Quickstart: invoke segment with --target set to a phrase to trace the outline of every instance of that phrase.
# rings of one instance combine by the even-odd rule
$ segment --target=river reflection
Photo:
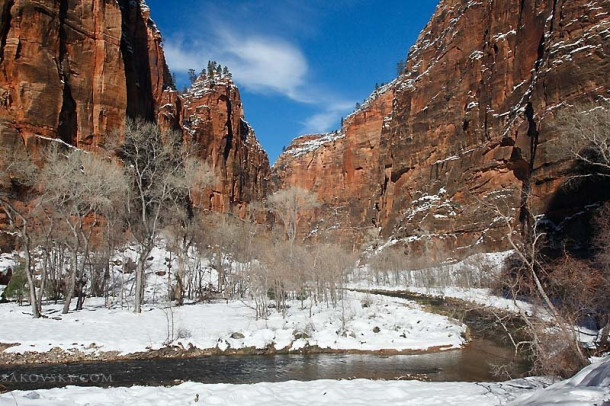
[[[65,381],[59,382],[42,377],[78,377],[71,380],[69,384],[115,386],[148,385],[169,385],[187,381],[212,383],[248,384],[262,382],[277,382],[293,380],[306,381],[321,379],[424,379],[432,381],[463,381],[476,382],[504,380],[507,376],[497,376],[493,373],[495,366],[509,363],[512,359],[512,351],[488,340],[477,338],[463,350],[417,355],[395,355],[391,356],[340,354],[255,356],[221,356],[184,359],[172,359],[87,363],[9,367],[0,367],[0,376],[27,377],[23,379],[3,379],[4,390],[49,388],[66,385]],[[112,379],[102,383],[99,378],[89,381],[77,379],[96,373]],[[514,376],[528,369],[521,363],[512,367]]]

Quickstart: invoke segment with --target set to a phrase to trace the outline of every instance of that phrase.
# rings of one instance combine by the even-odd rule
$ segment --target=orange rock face
[[[246,203],[263,198],[267,192],[267,185],[270,175],[269,159],[257,140],[253,130],[245,119],[239,91],[231,79],[217,76],[211,79],[199,78],[180,100],[180,106],[168,99],[164,109],[171,109],[167,113],[167,117],[180,117],[184,137],[197,149],[196,153],[214,168],[219,182],[200,203],[207,208],[224,212],[230,211],[243,216]]]
[[[3,0],[0,4],[0,143],[7,146],[21,141],[34,146],[49,142],[43,139],[58,139],[75,146],[93,149],[103,141],[105,135],[123,127],[126,117],[156,120],[166,129],[184,130],[185,135],[200,143],[201,157],[207,159],[218,171],[221,182],[215,189],[209,205],[213,209],[241,211],[244,202],[262,198],[265,192],[265,180],[269,174],[269,163],[249,126],[244,120],[239,94],[232,82],[222,84],[202,98],[192,92],[183,97],[169,89],[171,78],[164,56],[161,34],[150,17],[150,10],[143,0]]]
[[[129,35],[123,35],[123,13],[130,13],[136,21],[144,18],[138,3],[97,0],[91,1],[66,0],[53,2],[37,0],[3,1],[2,13],[0,71],[0,92],[2,99],[0,110],[0,136],[5,142],[18,136],[27,142],[34,142],[34,138],[38,136],[57,138],[74,145],[90,145],[100,141],[104,134],[122,126],[128,105],[133,102],[128,99],[125,65]]]
[[[324,204],[312,225],[302,224],[302,233],[347,230],[338,234],[362,240],[366,230],[379,229],[383,238],[415,250],[453,255],[472,250],[505,248],[505,225],[489,206],[503,205],[516,220],[523,215],[522,196],[531,189],[535,213],[548,213],[569,168],[568,151],[557,151],[558,132],[552,128],[555,115],[562,107],[583,101],[610,98],[610,68],[608,54],[610,34],[610,1],[505,0],[489,2],[443,0],[410,52],[405,72],[371,102],[367,103],[344,123],[341,139],[298,154],[290,153],[302,143],[298,138],[274,166],[274,176],[278,185],[300,184],[311,188]]]
[[[307,218],[301,219],[300,225],[301,231],[313,238],[330,232],[332,239],[340,238],[344,244],[357,243],[363,234],[377,229],[377,200],[379,196],[379,182],[382,172],[379,167],[381,135],[391,116],[394,91],[390,85],[375,93],[361,110],[346,118],[342,130],[326,134],[303,136],[295,139],[278,159],[273,168],[274,187],[278,189],[294,185],[314,191],[320,206]]]

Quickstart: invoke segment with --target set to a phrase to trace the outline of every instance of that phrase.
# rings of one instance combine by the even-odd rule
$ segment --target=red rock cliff
[[[331,238],[340,238],[345,244],[354,244],[361,241],[362,234],[377,230],[377,212],[378,184],[382,173],[379,168],[381,133],[391,116],[394,89],[389,85],[374,93],[360,110],[346,118],[340,131],[324,134],[303,136],[295,139],[278,159],[273,168],[275,188],[280,188],[295,185],[315,192],[320,206],[310,217],[301,219],[300,229],[313,239],[330,233]]]
[[[109,132],[123,127],[126,117],[142,117],[148,120],[158,120],[163,127],[184,130],[185,136],[193,136],[201,143],[202,157],[210,160],[219,172],[222,182],[215,190],[212,208],[226,210],[230,207],[264,196],[264,182],[269,172],[269,164],[249,125],[244,121],[239,93],[233,84],[221,84],[203,101],[193,91],[183,97],[168,89],[171,79],[163,51],[161,34],[150,17],[150,10],[143,0],[1,0],[0,5],[0,143],[7,145],[18,142],[36,145],[47,139],[57,139],[79,147],[95,148]],[[191,122],[199,120],[205,128],[191,127]],[[197,109],[206,102],[211,107],[206,110]]]
[[[534,1],[510,0],[489,1],[443,0],[409,54],[406,71],[377,99],[393,106],[386,112],[375,102],[367,103],[344,124],[342,141],[294,156],[290,147],[273,168],[279,185],[298,183],[297,176],[312,180],[311,187],[326,204],[312,228],[319,232],[319,222],[324,222],[327,229],[370,229],[381,227],[383,237],[419,250],[434,246],[436,252],[503,248],[504,227],[492,213],[481,208],[481,202],[508,204],[517,218],[520,214],[522,194],[532,189],[535,212],[546,212],[564,179],[567,166],[567,151],[557,153],[557,133],[552,127],[554,114],[562,107],[583,101],[610,97],[610,68],[608,54],[610,34],[610,0],[538,0]],[[351,202],[350,214],[335,224],[331,219],[344,208],[345,202]],[[361,123],[359,131],[349,130],[357,123]]]
[[[0,136],[4,142],[20,137],[28,143],[36,136],[60,139],[70,144],[80,146],[98,143],[106,133],[122,126],[126,115],[153,118],[156,104],[160,97],[164,83],[169,83],[169,73],[160,47],[161,39],[148,15],[146,5],[136,1],[75,0],[48,1],[36,0],[7,0],[1,2],[2,18],[0,30],[0,92],[2,103],[0,107]]]
[[[164,98],[165,104],[161,107],[159,122],[166,127],[176,126],[176,122],[182,127],[185,138],[197,149],[196,153],[214,168],[219,181],[200,204],[207,208],[224,212],[230,211],[243,216],[246,202],[261,200],[267,192],[267,185],[270,175],[269,159],[257,140],[253,130],[245,119],[239,91],[231,78],[217,76],[213,78],[199,77],[187,92],[178,98],[175,92],[167,91]]]

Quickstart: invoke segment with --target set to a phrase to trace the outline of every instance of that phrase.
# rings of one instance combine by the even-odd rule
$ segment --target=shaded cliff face
[[[265,192],[263,179],[269,175],[269,163],[252,130],[243,119],[243,113],[238,91],[233,84],[220,85],[202,99],[193,91],[183,97],[170,90],[171,77],[165,61],[161,35],[150,16],[150,10],[143,0],[1,0],[0,5],[0,143],[8,146],[22,141],[34,148],[47,143],[45,139],[59,139],[71,145],[91,149],[102,143],[105,135],[123,127],[126,117],[156,120],[165,128],[178,130],[200,143],[201,157],[210,161],[218,171],[222,182],[214,191],[211,208],[225,210],[248,201],[262,198]],[[207,103],[211,106],[208,110],[198,108]],[[203,123],[201,127],[190,125],[199,121]]]
[[[76,146],[94,145],[100,142],[104,134],[123,125],[126,112],[131,116],[153,117],[156,102],[160,96],[160,89],[170,76],[160,46],[161,39],[148,15],[146,5],[134,1],[76,0],[49,1],[35,0],[8,0],[2,2],[2,23],[0,29],[1,48],[0,53],[0,137],[6,142],[19,136],[26,142],[35,142],[35,136],[57,138]]]
[[[333,133],[303,136],[295,139],[278,159],[273,168],[274,185],[276,189],[292,186],[298,186],[315,192],[320,206],[312,214],[310,218],[301,218],[299,226],[301,233],[315,239],[322,238],[338,239],[349,245],[358,244],[363,234],[377,231],[377,200],[379,196],[379,181],[383,172],[379,169],[381,134],[391,117],[394,93],[393,86],[389,85],[377,91],[364,105],[362,109],[346,118],[342,130]]]
[[[175,91],[166,91],[159,114],[159,123],[166,128],[182,127],[185,139],[194,148],[197,155],[208,162],[215,170],[219,182],[211,190],[203,192],[199,205],[213,210],[233,213],[241,216],[245,215],[246,203],[261,199],[266,195],[270,173],[269,161],[266,153],[257,140],[253,130],[245,119],[239,91],[231,79],[217,76],[211,79],[201,77],[196,80],[188,92],[178,97]]]
[[[329,220],[344,202],[352,202],[352,211],[368,215],[345,217],[335,229],[355,227],[364,230],[379,227],[384,238],[420,251],[441,252],[475,249],[503,249],[505,227],[485,204],[509,206],[515,219],[522,215],[522,196],[531,189],[536,213],[545,212],[562,183],[570,163],[567,159],[568,152],[556,149],[558,133],[553,128],[554,115],[565,106],[583,101],[610,97],[610,68],[608,56],[610,21],[608,0],[542,0],[530,1],[508,0],[481,2],[462,0],[445,0],[440,3],[431,20],[410,52],[405,72],[382,94],[393,101],[391,111],[378,115],[376,102],[368,103],[345,122],[342,132],[345,136],[334,152],[320,147],[296,158],[287,151],[273,168],[279,185],[295,183],[293,173],[302,172],[315,181],[312,188],[328,206],[318,215]],[[357,187],[325,188],[337,179],[348,179],[349,167],[361,169],[362,185]],[[378,140],[376,146],[366,153],[362,147],[371,139]],[[350,132],[355,120],[365,124],[360,132]],[[325,165],[340,168],[338,172],[317,170]],[[362,164],[353,164],[353,157],[365,157]],[[310,162],[318,162],[314,169],[306,169]]]

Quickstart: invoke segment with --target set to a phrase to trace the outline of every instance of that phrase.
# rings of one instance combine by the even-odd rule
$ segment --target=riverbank
[[[428,312],[420,305],[410,300],[356,292],[346,292],[346,302],[335,307],[324,304],[301,307],[301,302],[293,302],[284,317],[272,308],[266,321],[257,317],[249,302],[224,302],[191,304],[179,307],[147,306],[141,314],[135,314],[125,309],[105,307],[102,299],[89,299],[82,311],[60,315],[61,304],[44,306],[44,319],[32,320],[28,308],[10,304],[0,305],[0,344],[0,364],[8,365],[159,358],[175,358],[214,355],[313,353],[357,353],[412,354],[463,348],[466,343],[466,326],[448,317]]]

